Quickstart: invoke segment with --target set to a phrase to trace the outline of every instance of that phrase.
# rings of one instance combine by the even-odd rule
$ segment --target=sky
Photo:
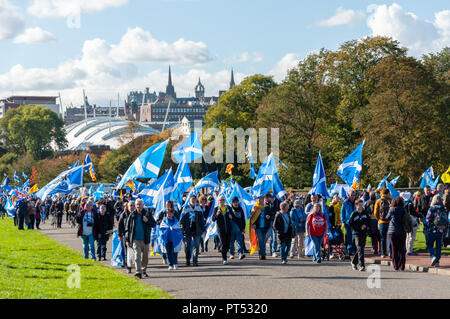
[[[284,79],[288,70],[310,53],[322,49],[336,50],[343,42],[375,35],[389,36],[399,41],[401,45],[408,48],[408,53],[418,58],[423,54],[439,51],[450,44],[450,5],[448,1],[398,0],[394,2],[353,0],[336,1],[276,0],[16,0],[0,0],[0,99],[12,95],[61,95],[63,104],[81,105],[83,88],[91,104],[117,105],[119,93],[121,106],[129,90],[143,91],[146,86],[153,92],[165,91],[169,63],[172,67],[173,83],[178,96],[194,96],[194,88],[200,77],[208,96],[218,96],[218,91],[229,88],[231,67],[238,83],[247,76],[254,74],[272,75],[278,83]]]

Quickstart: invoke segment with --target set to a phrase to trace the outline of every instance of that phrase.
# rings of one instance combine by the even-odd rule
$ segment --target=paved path
[[[168,271],[167,266],[162,264],[161,256],[150,257],[148,271],[150,278],[142,280],[150,285],[159,287],[175,297],[191,299],[200,298],[303,298],[445,298],[450,298],[450,277],[418,272],[394,272],[391,268],[384,266],[379,266],[381,277],[381,288],[367,288],[367,279],[370,273],[352,270],[348,262],[330,261],[319,264],[313,264],[310,259],[290,259],[287,265],[282,265],[279,258],[268,257],[266,261],[259,261],[257,256],[248,256],[243,261],[233,260],[227,265],[222,265],[220,254],[216,251],[211,251],[199,257],[199,267],[184,267],[184,259],[183,252],[179,254],[180,269],[176,271]],[[75,229],[71,229],[63,222],[63,229],[53,230],[48,223],[42,226],[42,232],[55,239],[80,252],[82,251],[81,239],[76,237]],[[107,258],[111,258],[111,239],[108,243],[108,251]],[[120,268],[116,268],[120,271],[126,272]],[[109,261],[103,263],[110,265]]]

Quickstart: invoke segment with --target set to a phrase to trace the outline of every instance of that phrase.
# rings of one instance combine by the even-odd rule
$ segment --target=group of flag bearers
[[[239,231],[242,235],[241,241],[245,232],[249,232],[251,246],[250,255],[259,250],[260,259],[265,259],[265,246],[268,236],[278,236],[282,261],[287,264],[287,255],[296,225],[292,225],[290,210],[294,203],[284,202],[286,192],[278,174],[277,161],[272,153],[266,158],[255,175],[250,139],[247,148],[247,157],[251,165],[251,172],[254,183],[248,192],[231,178],[229,183],[219,181],[217,171],[209,174],[192,187],[193,181],[188,164],[204,156],[197,132],[193,134],[173,152],[173,156],[179,163],[176,174],[170,169],[158,177],[166,149],[169,140],[158,143],[148,149],[138,157],[122,177],[117,180],[116,190],[132,185],[134,189],[139,182],[135,179],[151,179],[148,185],[142,184],[136,196],[141,207],[147,212],[143,215],[135,210],[129,211],[130,215],[125,222],[125,230],[128,240],[120,241],[116,232],[113,241],[113,264],[126,264],[124,257],[130,248],[134,248],[133,257],[141,259],[146,253],[147,245],[151,245],[153,254],[161,254],[169,259],[169,269],[177,269],[177,254],[184,243],[188,265],[192,255],[194,266],[198,264],[198,254],[200,243],[218,235],[220,240],[223,262],[227,264],[227,253],[229,249],[232,222],[238,206],[243,225]],[[321,263],[320,249],[323,239],[330,227],[330,220],[325,213],[325,202],[333,193],[346,198],[350,190],[358,188],[359,177],[362,167],[362,154],[363,142],[340,164],[337,174],[346,184],[333,184],[330,190],[327,189],[324,166],[319,152],[310,195],[321,195],[321,202],[315,203],[305,222],[305,250],[310,251],[315,262]],[[38,191],[33,189],[36,197],[44,199],[56,194],[69,193],[83,184],[83,170],[88,172],[95,181],[95,170],[88,154],[83,164],[76,163]],[[196,197],[207,188],[214,197],[205,213],[205,208],[199,208]],[[263,197],[270,193],[280,204],[270,216],[265,213],[267,205]],[[394,187],[398,177],[388,183],[389,174],[380,183],[389,189],[393,198],[400,196]],[[139,241],[143,240],[144,244],[135,244],[135,228],[130,226],[134,217],[140,220],[137,224]],[[431,171],[424,172],[423,183],[435,185]],[[95,201],[105,195],[102,185],[92,194]],[[12,202],[9,195],[5,209],[11,213],[18,200]],[[141,226],[151,228],[148,238],[141,239]],[[8,178],[2,184],[3,190],[8,190]],[[190,189],[192,189],[184,202],[182,196]],[[344,225],[348,234],[352,232],[348,225]],[[442,178],[447,178],[447,171]],[[15,172],[14,179],[19,178]]]

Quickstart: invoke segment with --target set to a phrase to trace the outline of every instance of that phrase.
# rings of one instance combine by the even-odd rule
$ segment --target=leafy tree
[[[65,133],[63,129],[64,123],[55,112],[41,105],[32,105],[30,106],[22,106],[8,111],[5,116],[0,122],[0,127],[2,131],[2,138],[4,139],[6,148],[10,151],[21,155],[27,153],[32,154],[35,159],[42,159],[52,154],[52,142],[59,148],[63,148],[67,143],[65,137]]]

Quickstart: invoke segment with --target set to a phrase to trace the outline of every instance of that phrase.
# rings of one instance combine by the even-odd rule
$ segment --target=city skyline
[[[450,11],[445,1],[434,1],[431,5],[420,1],[357,1],[312,3],[301,1],[259,1],[257,7],[251,2],[230,1],[225,4],[218,1],[161,0],[148,2],[129,0],[100,0],[92,3],[83,0],[61,1],[21,1],[0,0],[0,48],[4,57],[0,62],[0,98],[15,95],[56,95],[61,92],[63,104],[81,105],[83,88],[93,104],[106,105],[111,98],[115,102],[119,92],[122,102],[130,91],[142,91],[147,87],[156,92],[164,91],[167,84],[168,64],[172,66],[173,84],[179,96],[194,96],[194,89],[200,77],[207,96],[217,96],[219,91],[228,89],[231,68],[233,68],[237,85],[246,76],[258,73],[273,76],[278,83],[283,79],[289,69],[306,56],[323,48],[334,50],[346,41],[374,35],[391,36],[409,49],[408,54],[418,57],[425,53],[435,52],[450,44]]]

